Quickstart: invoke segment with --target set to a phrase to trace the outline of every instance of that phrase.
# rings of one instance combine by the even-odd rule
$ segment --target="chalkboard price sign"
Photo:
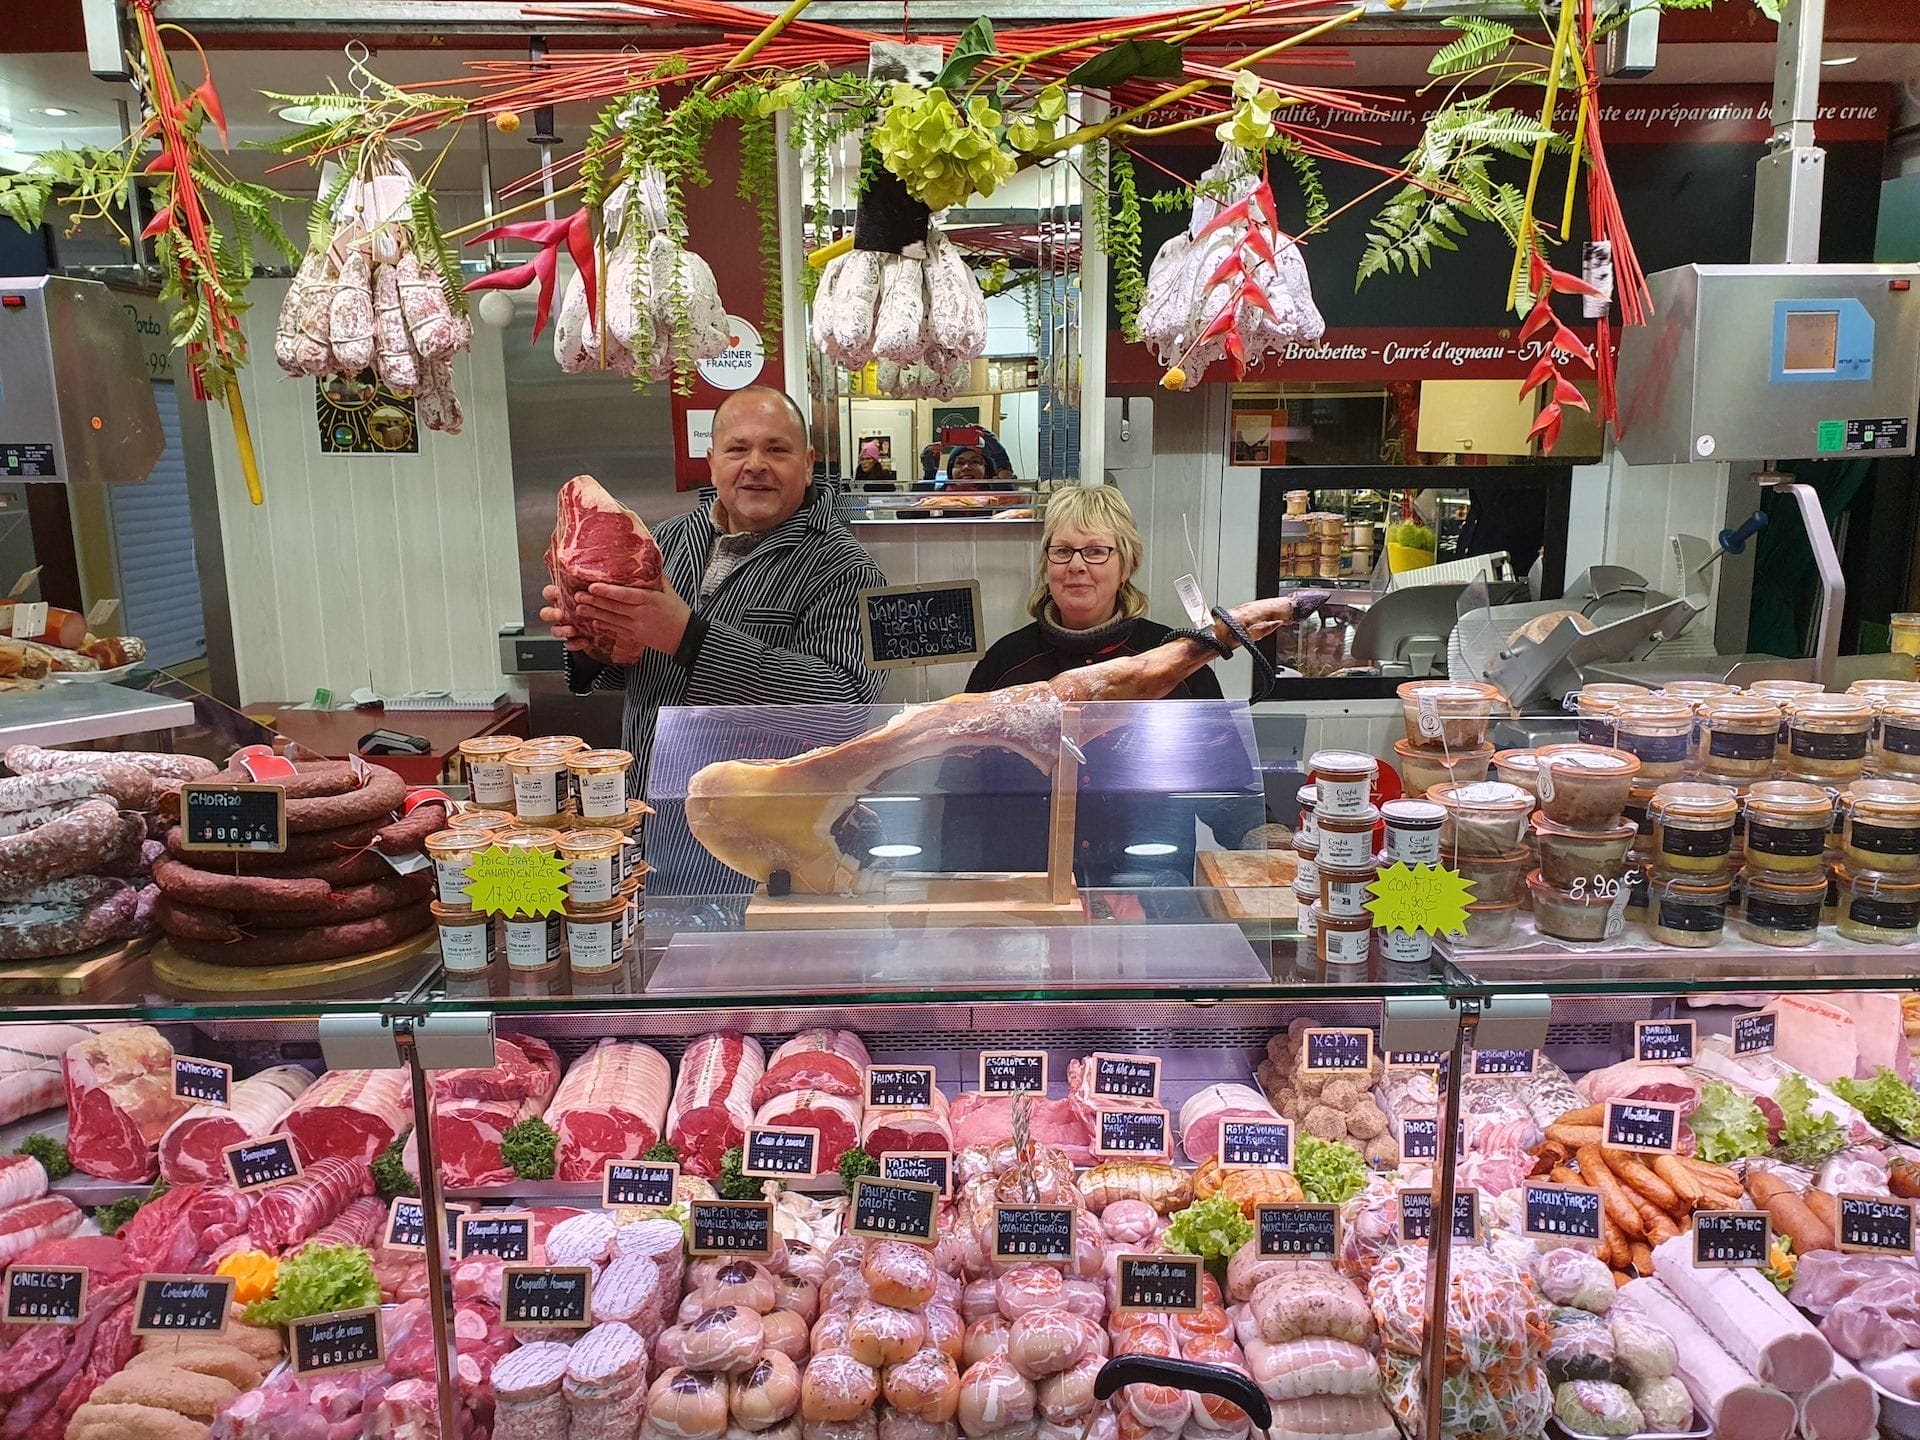
[[[1201,1256],[1156,1255],[1121,1255],[1117,1257],[1118,1310],[1142,1310],[1179,1314],[1198,1314],[1202,1307]]]
[[[1602,1236],[1603,1197],[1598,1189],[1553,1183],[1530,1183],[1525,1186],[1523,1234],[1531,1238],[1600,1242]]]
[[[1168,1158],[1171,1154],[1168,1111],[1160,1109],[1144,1110],[1100,1110],[1096,1112],[1096,1132],[1091,1150],[1095,1155],[1122,1158]]]
[[[1619,1149],[1656,1153],[1674,1153],[1677,1148],[1679,1124],[1678,1107],[1671,1103],[1617,1099],[1607,1101],[1604,1113],[1604,1144]]]
[[[994,1208],[994,1238],[992,1258],[996,1261],[1070,1261],[1074,1255],[1075,1206],[1069,1205],[1015,1205],[997,1204]]]
[[[952,1152],[925,1152],[888,1152],[880,1158],[881,1178],[894,1181],[907,1181],[935,1186],[944,1199],[952,1194]]]
[[[1679,1065],[1687,1065],[1693,1062],[1695,1054],[1696,1022],[1692,1020],[1643,1020],[1635,1022],[1635,1058],[1645,1063]]]
[[[961,580],[874,588],[861,592],[862,633],[867,664],[872,668],[887,669],[978,659],[983,652],[981,636],[984,628],[978,580]]]
[[[1432,1229],[1434,1195],[1430,1190],[1403,1189],[1398,1192],[1400,1211],[1400,1227],[1403,1240],[1410,1243],[1429,1239]],[[1472,1243],[1479,1239],[1480,1219],[1477,1190],[1467,1189],[1455,1194],[1452,1232],[1454,1240]]]
[[[927,1108],[931,1106],[934,1087],[934,1070],[930,1067],[906,1066],[869,1066],[865,1072],[867,1108]]]
[[[1222,1122],[1219,1155],[1222,1166],[1271,1166],[1290,1167],[1292,1159],[1290,1122],[1283,1120],[1227,1120]]]
[[[367,1368],[379,1365],[384,1357],[379,1308],[368,1308],[291,1321],[290,1328],[293,1373],[299,1376]]]
[[[283,786],[245,783],[191,783],[181,786],[181,845],[188,851],[234,852],[283,852],[286,848],[285,790]]]
[[[1256,1207],[1257,1254],[1262,1258],[1277,1258],[1333,1261],[1338,1259],[1340,1242],[1339,1209],[1336,1205],[1291,1202],[1262,1204]]]
[[[777,1178],[810,1177],[817,1174],[818,1130],[794,1127],[755,1127],[746,1129],[741,1175],[752,1178]]]
[[[418,1198],[398,1196],[391,1203],[384,1242],[389,1248],[424,1252],[427,1232],[427,1224],[422,1201]]]
[[[1839,1212],[1838,1249],[1844,1252],[1913,1256],[1916,1251],[1915,1200],[1856,1194],[1843,1194],[1837,1197]]]
[[[1438,1118],[1409,1117],[1401,1121],[1400,1149],[1404,1159],[1431,1159],[1437,1157],[1438,1143]]]
[[[592,1271],[585,1267],[544,1267],[525,1265],[506,1265],[502,1271],[501,1323],[509,1329],[526,1327],[584,1329],[591,1327],[590,1298]]]
[[[608,1161],[603,1172],[603,1203],[606,1208],[633,1207],[666,1208],[674,1203],[680,1170],[678,1163],[629,1160]]]
[[[1698,1210],[1693,1213],[1694,1254],[1693,1263],[1696,1268],[1764,1268],[1769,1264],[1772,1241],[1770,1216],[1762,1210],[1720,1211]]]
[[[283,1133],[257,1140],[241,1142],[225,1149],[223,1155],[236,1189],[244,1192],[280,1183],[296,1178],[303,1172],[289,1135]]]
[[[173,1062],[172,1089],[175,1098],[212,1105],[221,1108],[229,1108],[232,1079],[232,1066],[222,1062],[207,1061],[188,1056],[176,1055]]]
[[[925,1246],[934,1245],[936,1238],[936,1219],[941,1197],[940,1189],[936,1185],[861,1177],[856,1180],[852,1200],[849,1233],[873,1238],[899,1240]]]
[[[475,1212],[460,1216],[457,1225],[457,1256],[462,1259],[477,1255],[492,1255],[506,1261],[525,1262],[531,1258],[532,1216],[522,1213],[492,1212]]]
[[[772,1253],[772,1202],[740,1200],[689,1201],[692,1234],[689,1253],[696,1258],[720,1256],[739,1257],[766,1257]]]
[[[1159,1096],[1161,1062],[1158,1056],[1097,1053],[1089,1058],[1093,1067],[1092,1092],[1094,1098],[1147,1099],[1157,1101]]]
[[[1365,1028],[1311,1028],[1304,1032],[1302,1069],[1305,1073],[1320,1074],[1364,1072],[1370,1069],[1373,1057],[1373,1033]]]
[[[1734,1053],[1739,1056],[1772,1052],[1776,1048],[1778,1015],[1770,1010],[1737,1015],[1733,1020],[1732,1041]]]
[[[183,1332],[216,1334],[226,1330],[235,1281],[227,1277],[163,1275],[145,1277],[138,1288],[133,1332],[137,1334],[162,1334]]]
[[[1479,1076],[1517,1076],[1534,1074],[1537,1051],[1530,1049],[1490,1049],[1474,1051],[1470,1073]]]
[[[1388,1070],[1401,1069],[1438,1072],[1449,1061],[1449,1052],[1442,1050],[1387,1051],[1385,1065]]]
[[[4,1279],[4,1319],[6,1323],[67,1325],[78,1323],[84,1314],[89,1272],[83,1267],[8,1267]]]
[[[1048,1067],[1046,1051],[988,1051],[982,1053],[980,1059],[980,1088],[984,1093],[995,1094],[1031,1093],[1044,1095],[1047,1088]]]

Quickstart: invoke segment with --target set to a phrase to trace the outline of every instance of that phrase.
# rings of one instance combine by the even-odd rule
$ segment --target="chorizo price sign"
[[[928,1108],[933,1104],[934,1070],[930,1067],[908,1066],[870,1066],[865,1070],[866,1108]]]
[[[1600,1242],[1602,1236],[1603,1197],[1598,1189],[1554,1183],[1529,1183],[1524,1188],[1524,1212],[1523,1233],[1530,1238]]]
[[[229,1109],[233,1066],[220,1062],[207,1061],[187,1056],[175,1055],[172,1069],[172,1094],[176,1098]]]
[[[1091,1090],[1094,1099],[1111,1098],[1159,1100],[1161,1059],[1155,1056],[1096,1053],[1088,1060],[1093,1068]]]
[[[981,1053],[979,1087],[982,1092],[992,1094],[1046,1093],[1048,1080],[1048,1059],[1045,1051],[987,1051]]]
[[[936,1217],[941,1198],[940,1189],[936,1185],[861,1177],[856,1179],[852,1198],[849,1233],[872,1238],[900,1240],[926,1246],[934,1245],[936,1238]]]
[[[1285,1120],[1226,1120],[1221,1123],[1219,1156],[1222,1166],[1272,1166],[1289,1167],[1291,1163],[1291,1123]]]
[[[679,1163],[632,1160],[608,1161],[603,1171],[603,1204],[606,1208],[635,1207],[665,1208],[674,1204],[680,1171]]]
[[[1643,1020],[1635,1022],[1635,1059],[1646,1063],[1678,1065],[1691,1065],[1695,1056],[1696,1022],[1692,1020]]]
[[[226,1330],[235,1281],[229,1277],[161,1275],[145,1277],[138,1288],[133,1333],[145,1335],[186,1332],[215,1335]]]
[[[1693,1215],[1693,1263],[1696,1268],[1765,1268],[1770,1262],[1772,1243],[1771,1221],[1767,1212],[1758,1210],[1734,1211],[1696,1210]]]
[[[996,1204],[993,1213],[993,1260],[998,1261],[1070,1261],[1074,1256],[1076,1208],[1072,1205],[1016,1205]]]
[[[1303,1072],[1313,1074],[1334,1074],[1369,1071],[1373,1060],[1373,1032],[1363,1028],[1309,1028],[1303,1034]]]
[[[478,1212],[461,1215],[457,1222],[456,1254],[461,1260],[476,1255],[492,1255],[507,1261],[524,1262],[530,1260],[533,1219],[528,1213]]]
[[[83,1267],[16,1267],[7,1268],[4,1278],[4,1301],[3,1318],[7,1324],[77,1324],[84,1314],[89,1272]]]
[[[189,851],[224,852],[283,852],[287,843],[285,792],[283,786],[245,783],[187,783],[180,788],[182,848]]]
[[[1123,1254],[1117,1257],[1118,1310],[1142,1310],[1181,1314],[1198,1314],[1202,1307],[1201,1256]]]
[[[1101,1110],[1096,1112],[1096,1132],[1091,1149],[1095,1155],[1122,1158],[1165,1158],[1170,1155],[1169,1116],[1164,1109],[1135,1110]]]
[[[1607,1101],[1604,1113],[1604,1144],[1613,1148],[1653,1153],[1675,1153],[1678,1144],[1679,1108],[1673,1103],[1616,1099]]]
[[[1259,1204],[1256,1208],[1257,1255],[1263,1258],[1278,1258],[1333,1261],[1339,1256],[1341,1230],[1338,1205],[1297,1202]]]
[[[1842,1252],[1911,1255],[1916,1253],[1915,1200],[1858,1194],[1841,1194],[1837,1199],[1839,1214],[1837,1245]]]
[[[301,1377],[317,1373],[376,1367],[383,1360],[383,1343],[379,1308],[368,1308],[291,1321],[289,1329],[294,1373]]]
[[[776,1178],[811,1177],[818,1172],[819,1131],[810,1128],[753,1126],[746,1130],[741,1174],[753,1178]]]
[[[767,1201],[696,1200],[689,1202],[691,1233],[689,1253],[696,1258],[720,1256],[741,1257],[766,1257],[772,1254],[772,1203]]]
[[[945,1199],[952,1194],[952,1156],[950,1152],[931,1151],[927,1152],[890,1152],[880,1157],[881,1179],[934,1185]]]
[[[590,1306],[592,1271],[586,1267],[545,1267],[513,1264],[503,1267],[501,1291],[501,1322],[506,1328],[547,1327],[585,1330],[592,1325]]]
[[[244,1192],[276,1184],[299,1177],[302,1169],[290,1136],[285,1133],[257,1140],[247,1141],[225,1148],[222,1153],[236,1189]]]

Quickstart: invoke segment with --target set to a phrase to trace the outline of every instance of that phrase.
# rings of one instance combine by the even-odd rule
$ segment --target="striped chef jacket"
[[[653,775],[652,757],[662,706],[816,705],[838,712],[782,722],[782,755],[865,730],[864,714],[843,708],[874,702],[887,678],[866,666],[858,594],[886,583],[883,574],[836,514],[832,489],[816,483],[795,515],[773,530],[733,566],[710,595],[700,598],[701,581],[720,533],[711,520],[715,489],[703,488],[696,508],[663,524],[652,533],[662,552],[665,579],[708,625],[691,668],[665,653],[649,651],[634,666],[608,666],[568,651],[565,676],[572,691],[624,689],[623,746],[635,756],[628,794],[651,801],[659,813],[645,824],[650,895],[741,895],[754,883],[714,859],[687,831],[682,801],[688,774]],[[739,750],[708,744],[708,754],[672,757],[675,772],[760,751],[742,736]]]

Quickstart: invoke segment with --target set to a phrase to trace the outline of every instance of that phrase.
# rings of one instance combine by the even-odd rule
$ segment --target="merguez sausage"
[[[284,879],[269,875],[224,875],[208,870],[199,870],[168,856],[155,861],[153,878],[169,899],[176,898],[192,904],[237,910],[287,910],[310,909],[328,904],[333,891],[324,879]]]
[[[241,965],[274,965],[331,959],[382,949],[418,934],[432,923],[428,901],[408,907],[340,925],[262,935],[222,944],[188,940],[176,941],[176,948],[188,957],[218,964]]]

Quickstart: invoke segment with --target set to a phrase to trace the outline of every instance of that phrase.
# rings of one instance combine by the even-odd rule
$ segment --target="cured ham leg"
[[[691,778],[686,803],[687,822],[693,834],[719,861],[764,883],[777,871],[786,872],[796,893],[829,894],[878,890],[889,872],[863,869],[861,857],[844,847],[836,833],[846,815],[883,776],[916,761],[995,748],[1016,752],[1050,776],[1058,758],[1064,705],[1161,698],[1216,657],[1217,652],[1194,639],[1177,638],[1148,651],[1065,672],[1053,679],[982,694],[965,694],[907,709],[879,728],[853,740],[785,759],[722,761],[705,767]],[[1312,614],[1329,598],[1326,591],[1300,591],[1288,596],[1255,601],[1230,611],[1234,620],[1254,641]],[[1216,619],[1213,632],[1228,650],[1238,644],[1233,633]]]

